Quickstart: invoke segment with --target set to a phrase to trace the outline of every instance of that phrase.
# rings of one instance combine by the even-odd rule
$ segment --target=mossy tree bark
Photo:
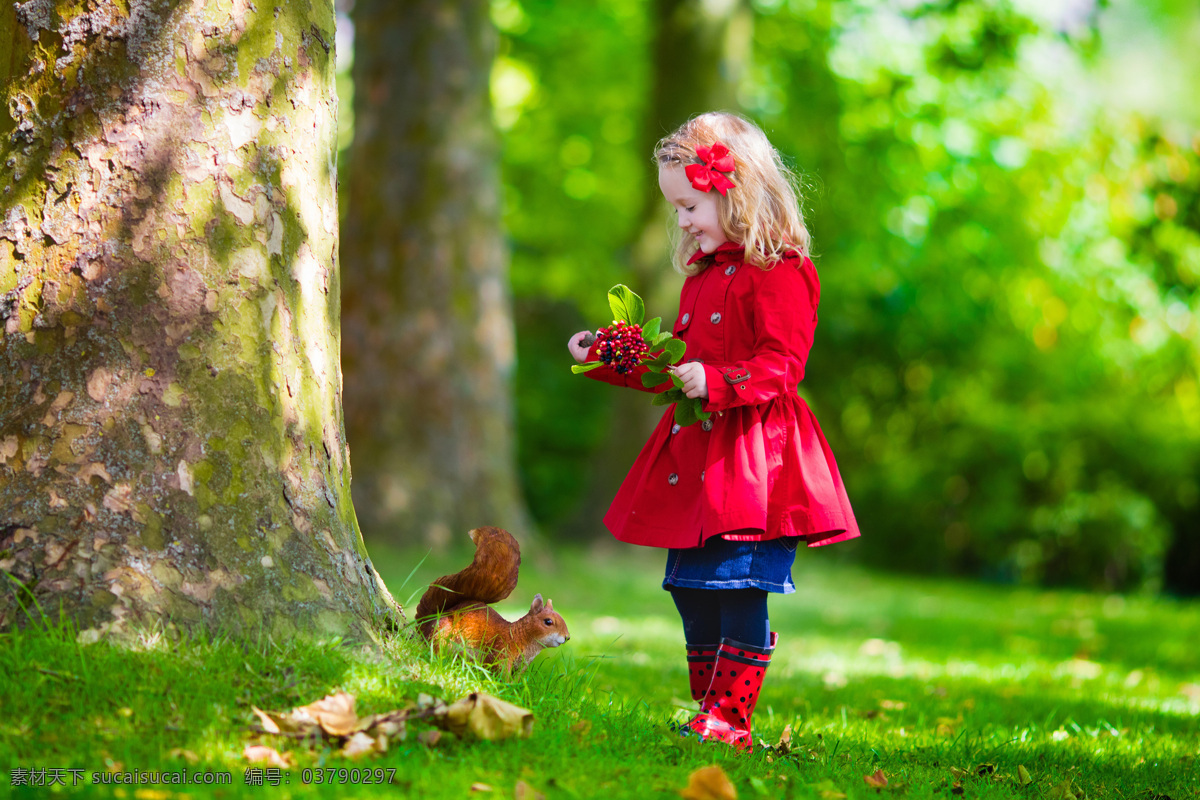
[[[355,138],[349,154],[343,246],[344,282],[343,325],[347,428],[356,466],[354,497],[367,536],[442,544],[452,533],[487,524],[519,532],[529,527],[516,476],[510,378],[514,363],[513,323],[507,273],[508,259],[501,232],[497,137],[493,127],[488,91],[496,40],[486,0],[356,0],[355,7]]]
[[[1,65],[0,250],[0,510],[0,626],[22,622],[21,606],[72,617],[87,637],[131,632],[151,622],[249,632],[367,632],[377,620],[400,615],[369,561],[354,517],[340,404],[333,0],[251,4],[248,0],[135,0],[93,3],[28,0],[0,5],[0,41],[11,54]]]

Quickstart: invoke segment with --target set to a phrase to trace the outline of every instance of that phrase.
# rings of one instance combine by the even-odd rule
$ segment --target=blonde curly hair
[[[800,205],[799,181],[758,126],[738,115],[726,112],[710,112],[696,116],[657,143],[654,156],[659,167],[704,163],[696,154],[697,147],[711,147],[716,140],[725,143],[735,161],[735,171],[730,175],[736,186],[717,198],[719,219],[726,238],[745,247],[745,262],[766,269],[783,257],[785,251],[794,250],[807,258],[810,247],[810,235],[805,225]],[[707,265],[702,261],[689,266],[687,262],[694,252],[694,242],[676,227],[672,230],[674,267],[685,275],[696,275]]]

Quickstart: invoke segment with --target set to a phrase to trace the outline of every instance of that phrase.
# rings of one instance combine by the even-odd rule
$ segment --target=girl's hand
[[[585,363],[591,344],[594,338],[591,332],[585,330],[572,335],[568,342],[568,348],[572,356],[580,364]],[[590,339],[585,346],[583,342],[585,339]]]
[[[707,398],[708,394],[706,374],[703,365],[698,362],[688,362],[668,368],[671,372],[683,381],[683,390],[686,397],[691,398]]]

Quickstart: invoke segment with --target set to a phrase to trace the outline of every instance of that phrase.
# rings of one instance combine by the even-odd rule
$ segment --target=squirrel
[[[506,599],[516,586],[520,561],[520,547],[509,531],[487,525],[468,532],[476,547],[473,563],[457,573],[437,579],[423,595],[415,611],[420,633],[438,649],[447,644],[461,645],[484,664],[501,666],[508,673],[526,667],[545,647],[557,647],[571,638],[567,626],[548,600],[544,602],[540,594],[535,595],[528,614],[511,624],[488,605]]]

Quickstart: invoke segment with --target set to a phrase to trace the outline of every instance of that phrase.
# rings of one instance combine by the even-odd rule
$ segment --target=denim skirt
[[[782,537],[767,541],[729,541],[719,536],[713,536],[700,548],[668,549],[663,589],[673,586],[688,588],[720,589],[756,588],[771,592],[787,594],[795,592],[791,570],[801,536]]]

